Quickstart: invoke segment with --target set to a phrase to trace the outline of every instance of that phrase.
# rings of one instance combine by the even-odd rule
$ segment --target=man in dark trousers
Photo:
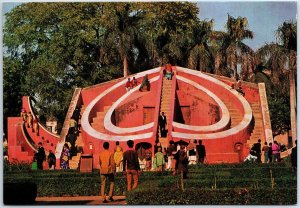
[[[257,156],[257,162],[260,163],[261,163],[261,140],[259,139],[258,138],[258,142],[253,145],[253,150],[255,151],[256,155],[254,156]]]
[[[45,152],[41,142],[39,142],[38,145],[38,152],[36,153],[37,167],[39,170],[43,170],[43,162],[46,158]]]
[[[295,147],[292,148],[291,157],[291,162],[293,170],[294,171],[296,172],[297,170],[297,145],[296,147],[297,143],[297,140],[295,140]]]
[[[183,175],[183,179],[187,179],[188,167],[188,162],[189,164],[187,153],[185,149],[187,145],[185,143],[181,142],[179,142],[180,148],[174,156],[174,158],[176,161],[175,167],[175,171],[173,173],[174,176],[177,173],[182,173]]]
[[[123,167],[124,175],[128,176],[127,177],[127,190],[130,191],[136,188],[138,184],[138,177],[140,169],[139,163],[138,156],[137,152],[135,151],[133,147],[134,145],[134,141],[130,140],[128,140],[127,143],[128,149],[123,154]],[[131,183],[133,177],[133,186],[131,189]]]
[[[196,145],[196,152],[198,156],[198,163],[202,163],[202,164],[204,163],[204,159],[206,156],[206,150],[204,145],[202,145],[202,140],[199,140],[199,145]]]
[[[166,117],[163,111],[159,117],[158,123],[159,123],[161,137],[166,137],[166,128],[167,122]]]

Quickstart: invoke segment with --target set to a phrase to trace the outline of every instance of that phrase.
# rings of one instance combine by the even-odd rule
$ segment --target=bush
[[[188,175],[189,179],[184,180],[184,187],[190,190],[202,188],[210,190],[214,185],[214,181],[216,177],[216,185],[217,189],[227,189],[227,190],[239,188],[265,188],[267,189],[271,187],[270,168],[275,179],[275,188],[296,188],[296,175],[292,173],[290,168],[283,163],[278,164],[240,164],[202,165],[191,166]],[[32,171],[29,164],[7,164],[4,169],[4,182],[30,182],[37,185],[37,196],[61,196],[65,195],[74,196],[95,196],[100,194],[100,181],[99,170],[95,170],[90,173],[81,173],[76,170],[56,170]],[[177,190],[179,178],[179,174],[175,177],[171,175],[171,172],[143,172],[139,178],[139,191],[145,190],[146,194],[150,187],[153,189],[163,189],[168,188]],[[126,188],[126,177],[121,173],[117,173],[115,177],[115,195],[124,195]],[[170,193],[169,189],[166,193]],[[107,186],[107,192],[109,187]]]
[[[214,190],[210,189],[203,189],[189,188],[182,191],[179,189],[161,188],[142,190],[138,188],[135,190],[128,193],[126,197],[127,204],[132,205],[202,205],[271,205],[292,205],[297,203],[297,193],[296,189],[247,189],[243,188],[233,189],[218,189]]]

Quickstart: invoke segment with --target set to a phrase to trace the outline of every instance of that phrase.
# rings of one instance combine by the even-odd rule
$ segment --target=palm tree
[[[272,122],[272,128],[274,135],[286,132],[291,128],[293,140],[296,139],[296,103],[295,92],[295,85],[294,81],[296,70],[297,41],[297,33],[296,22],[291,21],[287,21],[280,25],[276,31],[276,41],[265,45],[257,51],[257,56],[265,66],[271,70],[271,77],[272,89],[269,93],[270,110]],[[290,101],[290,107],[288,106]]]
[[[202,21],[197,22],[193,28],[192,33],[192,38],[191,38],[193,41],[191,45],[191,48],[189,52],[188,63],[188,67],[191,68],[207,71],[211,73],[213,73],[213,55],[209,45],[209,40],[212,33],[213,21],[214,20],[209,20],[211,21]]]
[[[219,35],[222,39],[221,48],[219,55],[221,55],[221,61],[220,65],[221,69],[228,73],[228,69],[233,69],[234,73],[234,77],[237,79],[238,78],[237,67],[237,63],[240,62],[240,58],[242,54],[247,53],[251,55],[254,54],[253,50],[241,41],[247,38],[253,39],[253,32],[248,29],[248,22],[247,18],[240,17],[236,18],[233,17],[228,14],[228,19],[226,25],[226,32]]]
[[[271,79],[273,83],[278,84],[282,82],[281,77],[286,76],[289,70],[296,70],[296,62],[297,42],[296,23],[292,22],[285,22],[280,26],[279,26],[276,32],[277,37],[277,41],[275,44],[274,42],[267,44],[262,47],[257,51],[257,55],[260,59],[271,71]]]
[[[106,5],[106,9],[103,16],[101,20],[104,25],[106,29],[105,36],[105,40],[106,40],[104,48],[108,48],[112,45],[117,45],[118,51],[123,63],[123,75],[124,77],[128,76],[128,61],[130,52],[132,49],[134,40],[138,31],[139,20],[141,20],[141,14],[133,8],[132,4],[128,3],[111,3]]]

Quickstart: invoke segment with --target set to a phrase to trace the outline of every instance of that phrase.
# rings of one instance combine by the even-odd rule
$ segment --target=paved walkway
[[[112,202],[104,203],[102,202],[102,198],[99,196],[85,196],[69,197],[65,196],[67,197],[38,197],[37,196],[35,205],[126,205],[126,203],[125,196],[115,196],[113,197],[114,201]]]

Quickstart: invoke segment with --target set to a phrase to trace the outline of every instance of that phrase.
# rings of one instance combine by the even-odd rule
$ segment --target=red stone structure
[[[130,139],[134,140],[135,145],[146,142],[153,152],[155,141],[161,142],[162,146],[166,147],[170,140],[202,140],[206,147],[208,163],[238,163],[243,161],[248,154],[253,143],[260,139],[264,142],[272,142],[272,134],[270,137],[270,120],[266,104],[267,102],[264,90],[260,90],[265,85],[259,86],[253,83],[242,82],[241,87],[245,94],[243,95],[234,89],[236,81],[229,78],[192,70],[176,66],[172,66],[174,74],[172,80],[168,80],[163,77],[163,68],[159,67],[133,75],[140,84],[147,73],[151,86],[149,91],[143,92],[139,91],[140,85],[126,92],[125,85],[127,77],[114,80],[85,88],[76,88],[60,135],[51,134],[41,123],[39,136],[32,132],[23,122],[21,117],[8,117],[8,131],[9,161],[15,160],[31,162],[37,145],[41,141],[46,151],[53,150],[59,159],[68,132],[70,120],[76,107],[80,112],[81,130],[76,139],[76,146],[82,148],[84,154],[93,154],[93,167],[98,168],[99,153],[102,149],[103,142],[108,141],[113,149],[116,141],[126,150],[126,141]],[[161,112],[165,112],[167,119],[167,138],[159,138],[158,117]],[[23,97],[23,108],[35,116],[33,108],[29,97]],[[70,161],[71,168],[77,168],[80,161],[80,153]],[[268,125],[264,125],[267,121]]]

